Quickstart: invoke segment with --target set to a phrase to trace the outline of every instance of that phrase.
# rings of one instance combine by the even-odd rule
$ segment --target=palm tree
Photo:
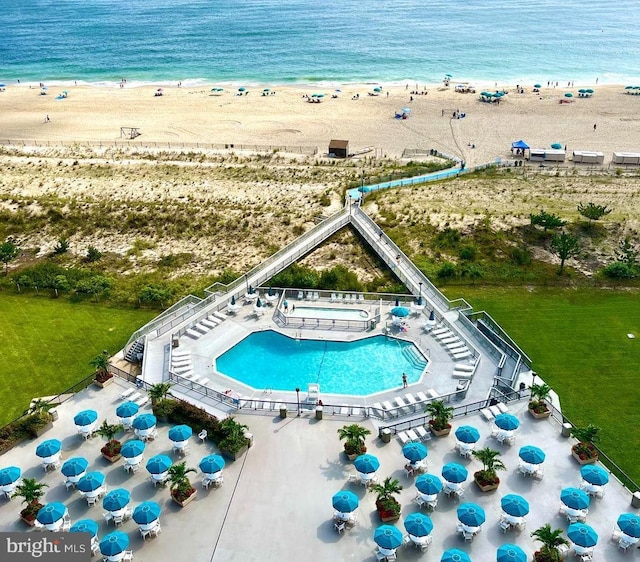
[[[148,390],[148,394],[151,399],[152,405],[157,403],[157,402],[166,398],[173,384],[169,382],[163,383],[156,383]]]
[[[365,446],[365,437],[371,434],[370,430],[357,424],[348,424],[337,430],[340,440],[345,440],[344,448],[347,455],[362,454],[367,450]]]
[[[562,535],[562,529],[556,529],[552,530],[549,523],[537,529],[530,534],[533,538],[542,543],[540,550],[534,554],[534,562],[561,562],[562,558],[560,551],[557,549],[562,545],[568,545],[569,543]]]
[[[438,432],[451,427],[449,423],[453,415],[454,408],[446,406],[444,402],[440,400],[436,400],[426,405],[424,411],[431,415],[431,419],[430,424],[432,428]]]
[[[90,365],[94,367],[96,375],[96,379],[100,382],[103,382],[107,379],[112,377],[111,373],[109,373],[110,356],[107,350],[103,350],[103,352],[90,361]]]
[[[572,451],[582,460],[592,459],[598,457],[598,452],[594,444],[599,438],[598,434],[600,430],[600,428],[592,424],[588,424],[587,427],[581,428],[573,428],[571,431],[572,436],[578,440],[578,443],[572,447]]]
[[[47,484],[38,482],[35,478],[25,478],[15,489],[12,497],[22,497],[27,506],[20,512],[20,516],[29,521],[33,521],[37,515],[38,511],[44,506],[39,501],[45,493],[44,488],[49,486]]]
[[[121,445],[120,441],[115,439],[115,436],[123,430],[123,424],[109,424],[107,420],[105,419],[100,427],[96,432],[99,435],[103,437],[107,440],[107,444],[101,449],[101,452],[108,457],[114,457],[120,453]]]
[[[472,451],[472,455],[483,464],[483,469],[474,473],[475,481],[481,486],[492,485],[499,484],[500,481],[497,475],[497,471],[502,470],[506,470],[506,467],[502,461],[498,458],[501,454],[499,451],[493,450],[488,447],[476,451]]]
[[[378,512],[382,518],[399,516],[401,510],[401,506],[394,496],[403,490],[403,486],[400,484],[398,479],[393,479],[387,476],[382,484],[377,483],[370,486],[369,491],[377,494],[376,505]]]
[[[539,414],[548,411],[548,407],[545,402],[552,390],[550,386],[545,383],[541,384],[532,384],[530,388],[531,400],[529,403],[529,409],[534,411]]]
[[[186,467],[186,461],[182,462],[171,466],[168,471],[169,482],[172,495],[177,501],[184,501],[195,491],[191,484],[187,474],[192,472],[195,473],[196,469]]]

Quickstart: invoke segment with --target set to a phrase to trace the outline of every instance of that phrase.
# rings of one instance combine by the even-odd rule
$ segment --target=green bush
[[[450,279],[455,277],[457,272],[456,267],[453,263],[449,262],[445,262],[439,269],[437,272],[437,277],[441,279]]]
[[[530,265],[532,262],[532,256],[531,252],[528,248],[522,247],[516,247],[511,249],[509,253],[510,255],[511,261],[518,265]]]
[[[602,269],[602,274],[606,277],[613,279],[630,279],[636,277],[635,271],[626,264],[620,262],[616,262],[609,265]]]
[[[473,245],[469,244],[462,247],[459,252],[459,257],[463,260],[470,261],[474,260],[477,254],[477,248]]]

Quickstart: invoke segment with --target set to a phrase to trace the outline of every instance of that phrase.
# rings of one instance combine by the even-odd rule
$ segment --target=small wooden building
[[[328,150],[329,154],[333,154],[337,158],[347,158],[349,153],[349,140],[331,140],[329,144],[329,148]]]

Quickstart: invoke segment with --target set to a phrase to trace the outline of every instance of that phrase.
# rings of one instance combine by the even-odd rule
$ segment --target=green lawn
[[[32,397],[58,394],[92,373],[89,362],[105,348],[113,354],[124,346],[132,332],[158,314],[148,310],[123,309],[111,308],[94,304],[74,304],[62,299],[56,300],[45,297],[26,296],[0,292],[0,333],[2,344],[0,355],[0,426],[18,417],[28,406]]]
[[[503,327],[510,336],[532,359],[534,370],[559,394],[564,414],[577,425],[592,423],[602,428],[601,446],[636,482],[640,484],[640,467],[636,461],[640,447],[640,429],[637,424],[640,395],[640,291],[632,290],[537,288],[532,290],[524,288],[451,287],[445,290],[449,298],[464,297],[477,311],[485,310]],[[637,339],[628,339],[627,333],[633,333]]]

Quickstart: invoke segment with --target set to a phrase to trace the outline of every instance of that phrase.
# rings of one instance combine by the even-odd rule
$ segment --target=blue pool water
[[[406,373],[410,385],[418,381],[427,362],[412,343],[381,336],[377,336],[353,342],[342,342],[311,340],[296,340],[272,331],[255,332],[216,359],[217,371],[257,389],[270,388],[277,390],[293,391],[297,387],[306,392],[308,383],[318,383],[322,393],[366,395],[397,387],[402,384],[402,373]]]

